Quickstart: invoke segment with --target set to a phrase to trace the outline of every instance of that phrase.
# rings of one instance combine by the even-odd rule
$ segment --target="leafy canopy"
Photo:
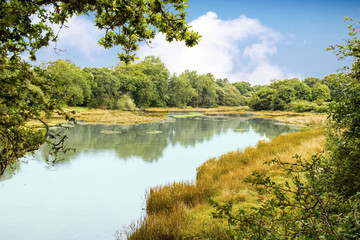
[[[128,63],[135,59],[135,51],[138,50],[140,42],[147,42],[154,38],[157,31],[165,34],[167,41],[179,40],[184,41],[187,46],[191,47],[197,44],[200,37],[198,33],[191,30],[186,21],[187,12],[184,10],[188,7],[186,0],[84,0],[80,1],[68,0],[10,0],[0,2],[0,14],[1,18],[0,23],[0,37],[1,47],[0,52],[2,56],[17,57],[21,54],[28,52],[32,60],[36,59],[36,51],[44,46],[48,46],[50,42],[58,40],[58,34],[51,28],[51,24],[57,24],[62,28],[66,26],[66,22],[74,15],[89,15],[93,13],[95,25],[100,29],[106,30],[104,35],[98,43],[106,48],[110,48],[116,46],[122,46],[124,52],[119,55],[120,60]]]

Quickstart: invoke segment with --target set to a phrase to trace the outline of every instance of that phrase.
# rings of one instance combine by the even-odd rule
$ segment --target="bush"
[[[133,100],[129,95],[125,94],[123,94],[117,101],[115,107],[116,109],[125,110],[130,110],[128,111],[136,110],[137,108]]]
[[[325,102],[313,102],[302,100],[300,101],[293,101],[286,105],[285,110],[290,111],[302,113],[303,112],[310,112],[325,113],[328,111],[329,107],[329,103]]]
[[[307,112],[314,111],[314,110],[317,106],[317,104],[315,103],[303,100],[304,101],[294,101],[287,104],[285,109],[288,111],[292,111],[301,113],[303,112]]]
[[[284,183],[274,182],[271,178],[256,171],[245,181],[258,186],[259,193],[265,195],[267,199],[260,207],[253,207],[251,211],[241,209],[235,213],[232,208],[232,203],[224,204],[220,204],[212,199],[209,199],[210,204],[217,210],[213,214],[213,218],[226,219],[229,225],[228,235],[235,239],[329,239],[359,239],[360,235],[359,212],[360,194],[355,195],[347,199],[333,192],[321,192],[322,179],[318,177],[319,173],[324,170],[323,160],[321,155],[313,155],[310,160],[304,160],[299,156],[294,156],[297,160],[296,163],[285,163],[275,159],[267,164],[276,164],[284,170],[284,174],[291,180]]]

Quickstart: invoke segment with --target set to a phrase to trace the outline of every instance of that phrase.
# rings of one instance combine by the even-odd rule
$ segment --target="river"
[[[299,130],[299,128],[293,127],[267,120],[239,116],[230,118],[199,117],[181,118],[170,122],[123,126],[110,125],[75,125],[64,131],[68,137],[67,146],[77,149],[60,156],[62,160],[55,164],[47,163],[49,148],[46,144],[33,154],[23,158],[13,169],[9,169],[0,182],[0,238],[4,240],[46,240],[50,239],[57,240],[98,240],[115,239],[114,233],[145,214],[145,192],[151,187],[178,181],[194,181],[196,176],[196,168],[211,157],[219,156],[227,152],[255,145],[260,140],[269,140],[281,134]]]

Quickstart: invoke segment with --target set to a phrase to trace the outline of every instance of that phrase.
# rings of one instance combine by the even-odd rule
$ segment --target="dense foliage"
[[[327,102],[331,102],[338,96],[343,94],[343,88],[337,83],[339,80],[344,81],[349,77],[342,74],[333,74],[326,76],[322,79],[309,77],[301,81],[298,78],[281,80],[273,80],[271,84],[263,87],[253,93],[250,99],[249,106],[256,110],[287,110],[299,112],[313,111],[318,112],[327,112]]]
[[[285,163],[278,159],[273,160],[268,164],[275,164],[283,169],[283,174],[288,180],[281,183],[276,182],[264,173],[255,172],[245,180],[257,186],[259,191],[266,199],[259,207],[255,207],[250,210],[239,209],[236,213],[232,208],[232,203],[220,204],[210,198],[210,203],[217,211],[213,213],[213,217],[227,220],[229,225],[228,235],[234,239],[360,239],[360,233],[360,178],[359,174],[360,168],[360,112],[359,108],[360,102],[360,42],[357,37],[360,32],[360,24],[354,25],[349,26],[351,36],[346,45],[336,45],[329,48],[335,51],[340,58],[352,57],[354,61],[350,71],[346,74],[336,76],[335,80],[342,91],[336,96],[330,110],[329,115],[327,148],[324,153],[313,155],[311,159],[306,160],[297,155],[295,163]],[[329,96],[316,79],[308,79],[305,83],[313,89],[318,88],[317,92],[321,96]],[[331,90],[337,92],[337,88]]]
[[[211,74],[198,74],[194,71],[185,71],[179,75],[173,74],[171,77],[168,70],[158,57],[149,56],[139,63],[133,64],[125,64],[121,63],[117,66],[113,68],[87,68],[81,69],[69,61],[58,60],[43,65],[43,69],[50,73],[55,84],[59,84],[60,94],[57,98],[63,104],[71,106],[77,106],[98,107],[114,109],[133,110],[136,108],[159,107],[188,107],[186,106],[199,107],[232,106],[246,105],[246,97],[241,94],[238,89],[226,80],[221,79],[217,79]],[[130,108],[124,105],[125,100],[132,103]]]
[[[135,54],[140,42],[148,43],[154,38],[157,31],[165,34],[167,41],[180,40],[190,47],[198,43],[200,36],[195,32],[191,31],[186,21],[186,10],[187,4],[185,0],[85,0],[81,1],[65,0],[0,0],[0,128],[0,176],[5,172],[6,167],[28,152],[36,149],[51,135],[47,126],[41,119],[44,114],[48,116],[55,112],[61,115],[66,115],[61,109],[62,104],[78,105],[97,104],[96,99],[90,102],[92,89],[95,93],[92,83],[93,75],[68,62],[50,63],[47,67],[48,72],[44,73],[41,68],[33,67],[22,59],[28,54],[31,60],[36,60],[36,51],[53,41],[57,41],[59,33],[54,31],[50,26],[57,25],[62,29],[73,15],[93,15],[95,24],[100,29],[104,29],[104,37],[99,40],[99,44],[107,48],[122,45],[123,53],[119,54],[119,59],[127,63],[135,59]],[[35,131],[26,125],[31,120],[41,121],[47,130],[45,132]],[[128,96],[116,96],[116,104],[128,108],[134,107]],[[58,142],[53,146],[58,150],[63,146],[63,142]]]
[[[326,76],[322,79],[314,78],[306,78],[303,82],[298,79],[273,80],[270,85],[251,87],[249,82],[239,82],[231,83],[226,79],[217,79],[211,73],[205,74],[199,74],[195,71],[187,70],[180,74],[170,75],[169,71],[161,60],[152,56],[148,56],[141,62],[130,64],[119,63],[115,68],[87,68],[81,69],[69,61],[60,60],[46,64],[42,67],[52,75],[61,90],[61,96],[57,96],[64,105],[75,106],[100,107],[104,108],[128,110],[141,109],[149,107],[199,107],[234,106],[244,106],[248,105],[255,110],[286,110],[298,112],[312,111],[317,112],[327,112],[329,103],[337,96],[342,95],[342,87],[335,83],[338,79],[348,79],[340,74],[333,74]],[[126,107],[123,102],[126,96],[126,102],[131,102],[131,107]]]

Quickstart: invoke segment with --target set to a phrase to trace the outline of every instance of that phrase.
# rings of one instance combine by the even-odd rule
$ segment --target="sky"
[[[198,31],[202,37],[200,43],[192,48],[187,48],[183,42],[166,42],[162,34],[158,34],[150,46],[142,44],[137,54],[141,61],[145,56],[154,55],[162,60],[171,73],[179,74],[186,70],[196,71],[200,74],[212,73],[216,78],[228,78],[230,82],[246,81],[254,85],[268,84],[273,79],[299,78],[314,77],[321,78],[338,70],[352,61],[338,61],[334,53],[325,50],[331,45],[343,43],[343,40],[348,38],[347,31],[348,22],[344,22],[344,17],[351,17],[360,22],[360,0],[354,0],[226,0],[188,0],[188,21],[194,31]],[[63,50],[59,53],[54,51],[55,43],[43,49],[38,52],[38,62],[60,59],[69,59],[81,67],[108,67],[115,66],[119,61],[116,54],[121,51],[120,46],[107,51],[97,44],[103,33],[96,28],[90,17],[80,16],[74,16],[68,23],[68,28],[60,30],[60,39],[56,47]]]

